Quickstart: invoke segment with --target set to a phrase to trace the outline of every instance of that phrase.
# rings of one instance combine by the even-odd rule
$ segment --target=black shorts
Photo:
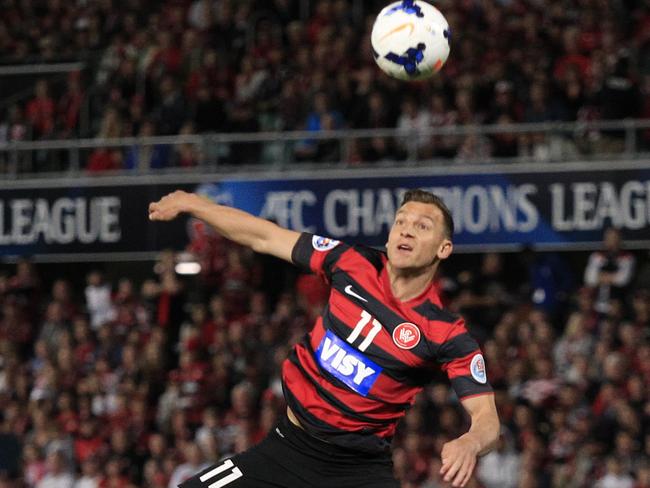
[[[349,450],[317,439],[297,427],[284,417],[276,428],[272,429],[262,442],[246,451],[204,470],[181,484],[180,488],[399,488],[399,484],[394,477],[391,457],[389,453],[375,454],[367,454]]]

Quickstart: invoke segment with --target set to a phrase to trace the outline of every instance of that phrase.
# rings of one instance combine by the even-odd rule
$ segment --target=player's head
[[[450,211],[439,197],[427,191],[417,189],[407,191],[399,208],[396,213],[395,220],[390,232],[387,244],[387,251],[389,260],[394,268],[406,270],[410,269],[415,270],[433,266],[450,255],[453,248],[452,241],[454,226]]]

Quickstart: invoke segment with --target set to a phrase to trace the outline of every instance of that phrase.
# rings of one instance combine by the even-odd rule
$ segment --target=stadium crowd
[[[192,249],[202,265],[200,276],[177,276],[173,252],[162,253],[150,276],[139,282],[128,276],[109,282],[101,271],[88,272],[84,286],[75,286],[60,276],[42,276],[37,266],[25,260],[0,272],[0,488],[172,487],[206,465],[258,442],[285,410],[278,373],[289,348],[310,328],[328,293],[316,276],[299,274],[292,266],[235,246],[208,232],[193,243]],[[650,255],[623,251],[617,231],[609,230],[602,251],[590,254],[585,269],[574,270],[562,255],[529,251],[516,257],[493,254],[454,257],[437,282],[449,310],[462,314],[483,348],[502,423],[499,447],[479,461],[472,488],[650,488]],[[443,488],[439,475],[441,446],[467,429],[467,418],[443,374],[437,372],[403,420],[395,439],[394,468],[404,488]]]
[[[72,72],[64,79],[42,75],[34,85],[33,96],[0,109],[0,142],[81,137],[103,138],[219,132],[241,132],[395,127],[407,130],[463,124],[593,120],[650,117],[650,8],[647,2],[632,1],[478,0],[436,2],[452,26],[452,55],[443,70],[430,81],[405,85],[380,73],[373,62],[369,39],[373,18],[386,1],[300,0],[168,0],[164,2],[111,0],[23,2],[4,0],[0,28],[0,60],[4,63],[83,61],[85,69]],[[621,148],[618,135],[586,132],[552,142],[539,134],[417,138],[417,157],[459,160],[528,156],[544,160],[559,143],[562,153],[588,153]],[[98,149],[85,155],[81,165],[90,171],[192,166],[217,159],[234,164],[269,161],[286,156],[273,145],[250,144],[223,152],[188,145]],[[375,161],[404,159],[408,148],[403,139],[375,138],[361,141],[343,155],[338,144],[307,140],[294,145],[290,158],[300,161]],[[54,152],[36,155],[31,167],[33,171],[57,169]],[[641,132],[638,139],[644,150],[650,146],[650,131]]]

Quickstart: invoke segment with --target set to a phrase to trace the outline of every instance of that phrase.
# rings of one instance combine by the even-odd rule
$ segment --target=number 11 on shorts
[[[199,478],[202,483],[205,483],[209,480],[223,473],[228,470],[231,470],[227,475],[222,477],[217,481],[207,486],[207,488],[221,488],[226,486],[232,482],[243,476],[243,474],[239,468],[234,466],[233,460],[228,459],[225,462],[204,474]]]

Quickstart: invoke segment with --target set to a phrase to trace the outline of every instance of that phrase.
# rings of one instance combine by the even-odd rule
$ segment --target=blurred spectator
[[[583,54],[579,44],[580,30],[578,26],[573,25],[563,29],[562,34],[563,54],[556,60],[554,68],[553,74],[556,79],[564,80],[568,69],[572,67],[576,68],[581,78],[586,78],[589,72],[590,64],[589,58]]]
[[[173,151],[171,157],[171,165],[175,167],[188,168],[196,166],[202,161],[200,148],[196,144],[188,143],[184,143],[173,146]],[[195,133],[193,122],[186,122],[181,128],[179,132],[180,135],[190,135]]]
[[[575,285],[575,278],[572,274],[570,268],[560,254],[556,253],[535,252],[532,248],[524,249],[523,255],[524,263],[527,268],[529,282],[531,286],[528,292],[531,300],[536,306],[541,308],[552,317],[557,313],[563,310],[567,303],[569,296]]]
[[[555,364],[558,372],[568,374],[571,366],[578,357],[590,357],[593,352],[595,346],[595,342],[587,327],[584,316],[573,314],[568,321],[563,336],[557,341],[553,352],[555,359]]]
[[[480,324],[488,330],[494,327],[505,308],[511,301],[511,295],[504,270],[502,256],[496,253],[488,253],[482,256],[481,266],[478,272],[464,271],[458,275],[458,279],[460,290],[451,307],[457,308],[471,323]]]
[[[494,85],[494,95],[490,112],[488,116],[488,121],[493,122],[498,122],[502,117],[506,116],[508,121],[513,122],[521,120],[521,110],[515,99],[514,86],[510,81],[500,80]]]
[[[97,148],[91,155],[87,164],[86,169],[89,173],[94,174],[105,172],[120,170],[123,166],[123,157],[121,152],[119,149],[111,148]]]
[[[207,82],[204,82],[197,88],[196,95],[193,105],[193,119],[196,124],[197,133],[216,132],[225,129],[225,116],[223,106],[212,93]]]
[[[195,442],[187,442],[182,450],[185,462],[177,466],[171,476],[168,486],[168,488],[175,488],[181,483],[195,474],[205,469],[211,465],[211,463],[207,462],[204,458],[200,448]]]
[[[189,24],[193,27],[201,31],[207,30],[212,24],[213,20],[218,13],[217,6],[217,2],[210,0],[194,0],[188,10],[187,19]]]
[[[34,444],[26,444],[23,451],[23,478],[29,487],[36,486],[44,477],[46,473],[46,463],[42,456],[39,448]]]
[[[34,90],[34,98],[27,103],[26,112],[27,118],[33,129],[35,138],[50,138],[54,130],[56,113],[55,108],[55,103],[49,92],[49,85],[43,78],[36,82]]]
[[[97,271],[92,271],[87,276],[85,292],[86,307],[90,315],[90,325],[95,330],[99,329],[103,324],[113,319],[115,315],[111,300],[111,289],[110,284],[106,283],[101,272]]]
[[[57,125],[59,128],[61,138],[73,138],[79,135],[81,109],[85,98],[85,94],[81,80],[81,73],[78,71],[72,71],[68,76],[67,90],[63,93],[58,102],[57,107]]]
[[[19,141],[28,139],[31,135],[31,128],[27,125],[22,108],[16,105],[11,105],[8,111],[7,138],[8,141]]]
[[[631,68],[631,61],[629,56],[622,56],[617,59],[613,70],[610,75],[605,78],[601,94],[602,98],[602,117],[606,120],[632,118],[638,115],[641,104],[639,88],[636,82],[632,79]]]
[[[415,140],[414,147],[419,150],[426,146],[429,140],[429,136],[417,132],[423,131],[429,128],[431,122],[429,112],[419,109],[419,105],[415,99],[409,98],[402,103],[401,113],[397,121],[397,128],[407,135],[402,141],[401,144],[404,151],[408,151],[410,147],[410,141]]]
[[[268,75],[264,67],[264,63],[262,59],[256,59],[251,56],[243,58],[239,67],[238,73],[235,78],[235,103],[249,103],[257,97],[261,87]]]
[[[5,409],[4,416],[4,421],[0,427],[0,472],[3,476],[7,476],[11,478],[17,478],[21,470],[22,446],[21,440],[17,434],[11,431],[8,420],[9,412]],[[36,475],[39,476],[37,471]]]
[[[137,94],[138,83],[135,59],[128,56],[120,60],[119,64],[110,81],[109,98],[115,103],[121,104],[133,98]]]
[[[98,461],[94,457],[90,457],[81,462],[81,476],[76,481],[73,488],[99,488],[101,485],[100,467]]]
[[[124,129],[124,135],[127,137],[136,137],[145,121],[148,120],[145,114],[144,96],[138,94],[133,96],[129,104],[127,123]]]
[[[96,461],[94,457],[102,454],[106,447],[105,441],[99,432],[99,426],[94,418],[90,417],[81,420],[77,437],[74,444],[75,456],[76,461],[83,466],[87,461],[91,461],[89,464],[92,465],[92,461]]]
[[[605,313],[609,311],[611,306],[610,299],[622,299],[633,277],[635,266],[635,259],[632,254],[623,250],[620,232],[614,228],[609,228],[604,232],[603,243],[604,251],[592,252],[585,270],[584,279],[586,285],[595,288],[597,294],[595,308],[599,313]]]
[[[48,304],[45,317],[45,320],[39,334],[38,339],[39,340],[44,342],[50,354],[53,354],[57,349],[61,342],[62,336],[68,332],[68,324],[65,320],[64,315],[64,310],[62,304],[56,301],[53,301]]]
[[[519,138],[513,133],[505,132],[503,127],[514,123],[512,116],[504,112],[499,115],[495,121],[496,125],[499,126],[501,131],[493,135],[491,139],[491,155],[500,158],[515,158],[519,153]]]
[[[154,117],[157,121],[158,131],[161,135],[166,135],[177,134],[181,126],[182,122],[186,117],[186,106],[181,92],[174,78],[170,75],[167,75],[162,78],[158,88],[160,104],[154,112]]]
[[[330,102],[326,93],[319,92],[314,95],[312,111],[307,115],[307,119],[305,123],[305,130],[313,132],[319,132],[333,130],[341,128],[342,124],[342,118],[339,112],[331,108]],[[315,140],[310,139],[300,142],[296,147],[296,156],[298,160],[307,161],[322,160],[326,159],[332,149],[331,142],[324,139]],[[338,140],[333,142],[338,145]]]
[[[435,92],[432,96],[430,105],[431,125],[435,128],[443,128],[452,125],[456,123],[455,114],[449,109],[447,99],[441,94]],[[430,145],[429,154],[433,157],[437,157],[448,158],[453,157],[456,153],[458,141],[457,137],[447,136],[433,136]]]
[[[182,53],[175,34],[172,30],[163,29],[155,33],[156,41],[155,53],[148,66],[149,75],[153,81],[162,79],[164,84],[173,75],[179,74],[182,58]],[[168,89],[161,85],[160,94],[163,98],[166,96]],[[183,24],[179,24],[176,28],[182,28]]]
[[[578,69],[574,65],[567,68],[563,78],[559,81],[560,91],[560,100],[564,107],[565,118],[570,121],[580,120],[584,115],[582,113],[588,105],[588,97],[584,85],[584,80],[581,76]]]
[[[612,456],[607,459],[605,464],[606,470],[604,475],[595,482],[595,488],[634,488],[634,479],[623,471],[621,461],[616,457]]]
[[[166,167],[169,158],[170,148],[168,145],[160,144],[136,144],[127,150],[123,165],[124,169],[131,170],[138,172],[145,172],[150,169],[160,169]],[[150,138],[156,135],[154,121],[147,120],[142,123],[138,137],[143,138]]]
[[[86,168],[89,173],[100,173],[106,171],[114,171],[122,168],[123,162],[123,156],[121,151],[117,148],[99,147],[92,152],[88,161]],[[117,108],[113,107],[108,107],[103,114],[97,137],[99,139],[112,139],[124,136],[122,119]]]
[[[250,104],[245,103],[235,105],[232,109],[230,123],[227,130],[237,133],[250,132],[255,132],[259,130],[259,123]],[[230,149],[229,162],[236,165],[260,163],[260,143],[254,142],[239,142],[230,144]]]
[[[502,428],[502,432],[499,438],[496,449],[479,459],[476,471],[476,476],[486,488],[516,488],[518,485],[518,481],[520,470],[520,455],[516,453],[511,435],[506,429]]]
[[[74,477],[67,466],[64,455],[60,451],[54,450],[48,454],[46,462],[47,462],[46,475],[36,484],[36,488],[73,488],[74,482]]]
[[[379,128],[383,128],[392,127],[395,122],[395,115],[391,109],[391,105],[379,91],[372,91],[361,97],[357,109],[359,112],[355,124],[360,127]],[[370,76],[370,71],[363,72],[364,77]],[[370,78],[364,82],[371,83]]]
[[[558,102],[549,99],[548,89],[546,85],[539,81],[531,84],[529,88],[528,97],[528,102],[524,114],[524,121],[533,123],[536,122],[545,122],[559,120],[563,118]]]

